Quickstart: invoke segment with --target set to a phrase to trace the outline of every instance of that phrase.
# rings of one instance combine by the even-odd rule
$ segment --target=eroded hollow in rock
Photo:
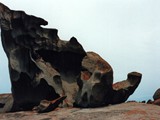
[[[15,99],[14,104],[11,111],[27,110],[31,110],[33,107],[38,105],[42,99],[51,100],[58,98],[59,96],[52,87],[48,85],[46,81],[43,79],[41,79],[40,83],[35,87],[33,87],[32,82],[32,81],[25,73],[21,73],[20,75],[20,79],[18,81],[14,82],[12,82],[12,91],[14,99]]]
[[[46,50],[43,49],[35,51],[41,56],[44,61],[51,63],[51,65],[61,74],[62,80],[64,76],[65,78],[63,79],[65,80],[68,78],[66,77],[65,76],[65,75],[67,76],[76,77],[78,76],[81,70],[81,63],[84,56],[83,54],[74,53],[74,51],[72,52],[68,51],[64,51],[58,52],[51,50]],[[68,81],[70,81],[69,79]]]
[[[0,108],[2,108],[6,105],[4,103],[0,103]]]

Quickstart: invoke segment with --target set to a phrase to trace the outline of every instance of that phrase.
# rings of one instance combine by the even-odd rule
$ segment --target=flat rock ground
[[[130,102],[128,103],[124,103],[116,105],[106,106],[108,107],[94,108],[85,109],[73,108],[59,108],[51,112],[45,113],[38,113],[30,111],[26,111],[11,113],[1,113],[0,116],[0,120],[160,120],[160,106],[153,105],[149,104],[139,103],[134,102]]]

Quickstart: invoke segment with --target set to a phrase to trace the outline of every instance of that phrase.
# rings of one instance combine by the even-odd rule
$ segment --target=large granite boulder
[[[79,91],[78,91],[75,104],[81,107],[95,107],[105,105],[110,103],[109,97],[110,98],[111,98],[113,90],[112,91],[113,77],[113,71],[110,65],[105,61],[98,55],[97,54],[92,52],[88,52],[86,56],[83,58],[82,63],[82,67],[80,79],[77,80],[79,87]]]
[[[123,83],[128,84],[120,87],[119,88],[112,86],[113,82],[113,71],[111,66],[97,54],[93,52],[86,52],[76,38],[72,37],[69,41],[61,40],[58,35],[58,30],[56,29],[44,28],[40,26],[49,24],[44,19],[30,15],[28,15],[22,11],[17,11],[11,10],[0,2],[0,21],[2,44],[5,52],[8,58],[9,69],[12,88],[13,104],[10,110],[11,111],[30,110],[34,107],[42,104],[42,103],[46,104],[46,107],[50,106],[58,106],[57,103],[64,107],[65,106],[92,107],[97,107],[106,105],[111,104],[115,104],[120,103],[126,101],[129,96],[133,93],[139,84],[141,79],[141,73],[130,73],[127,80]],[[0,104],[2,108],[6,105]],[[43,111],[44,110],[49,109],[43,107]]]

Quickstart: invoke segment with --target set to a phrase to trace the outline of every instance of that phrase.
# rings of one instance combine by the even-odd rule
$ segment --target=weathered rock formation
[[[15,11],[11,10],[0,2],[0,21],[2,44],[5,52],[8,58],[9,69],[12,88],[13,104],[10,110],[6,110],[8,111],[31,110],[34,106],[38,106],[42,100],[52,101],[58,98],[67,97],[63,102],[62,106],[94,107],[104,106],[104,105],[120,103],[126,101],[129,96],[133,93],[139,84],[141,79],[142,74],[135,72],[129,73],[126,81],[121,82],[117,83],[112,86],[113,82],[113,71],[111,66],[97,54],[93,52],[86,52],[76,38],[72,37],[69,41],[61,40],[57,34],[59,30],[55,29],[45,28],[41,27],[41,25],[47,25],[47,23],[44,19],[29,15],[22,11]],[[3,104],[0,105],[3,107]],[[57,104],[58,102],[54,102]]]

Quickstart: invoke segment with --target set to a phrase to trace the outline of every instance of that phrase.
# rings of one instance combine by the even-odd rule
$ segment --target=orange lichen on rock
[[[89,80],[89,79],[91,76],[91,74],[87,71],[82,71],[81,74],[81,79],[85,80]]]
[[[128,115],[135,115],[136,114],[147,115],[147,112],[143,111],[145,110],[138,109],[134,109],[129,111],[125,113]]]

